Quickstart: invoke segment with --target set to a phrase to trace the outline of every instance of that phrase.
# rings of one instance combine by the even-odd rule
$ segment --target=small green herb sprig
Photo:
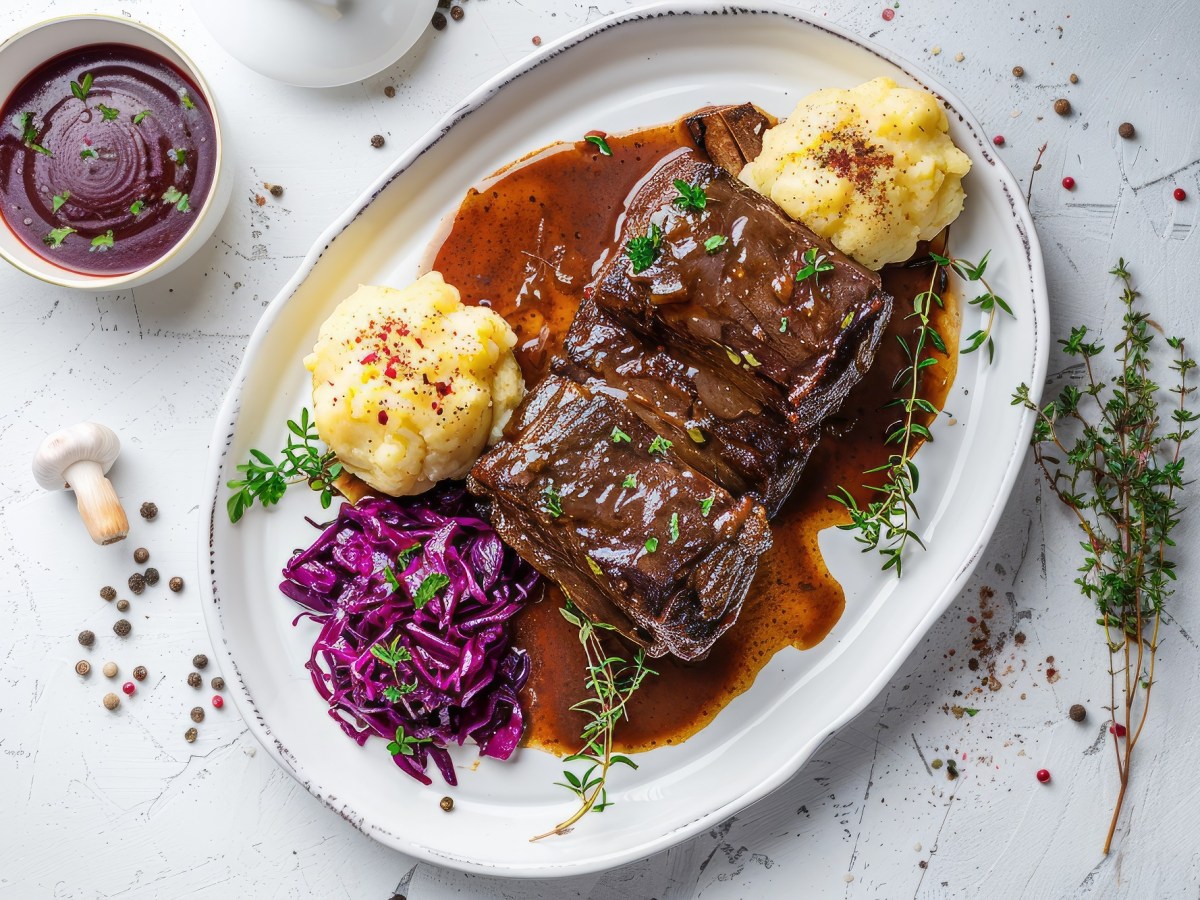
[[[984,327],[976,330],[967,337],[967,345],[961,348],[960,352],[966,355],[986,346],[990,363],[994,360],[995,348],[992,334],[999,309],[1011,317],[1015,317],[1011,308],[1004,299],[995,293],[984,277],[990,254],[990,250],[975,264],[963,259],[931,253],[931,257],[937,265],[948,271],[952,272],[967,283],[978,283],[982,288],[983,292],[967,302],[969,306],[976,306],[989,315]]]
[[[585,141],[594,145],[598,150],[602,156],[607,156],[611,157],[613,153],[610,146],[605,138],[598,134],[590,134],[585,136]]]
[[[319,492],[322,508],[331,506],[334,488],[333,483],[343,473],[343,467],[331,451],[321,449],[315,424],[306,408],[302,412],[299,422],[288,420],[288,442],[281,452],[282,460],[274,461],[266,454],[256,448],[250,451],[251,459],[236,467],[246,477],[228,482],[228,487],[234,491],[227,501],[227,511],[231,521],[236,523],[256,501],[265,507],[278,503],[290,485],[306,480],[314,491]]]
[[[798,283],[811,279],[814,291],[819,288],[819,275],[833,270],[834,266],[827,256],[814,246],[807,249],[802,255],[802,260],[805,265],[796,273],[795,280]]]
[[[1069,383],[1053,401],[1039,407],[1024,383],[1014,393],[1013,403],[1034,412],[1033,455],[1048,488],[1071,512],[1082,534],[1083,560],[1076,583],[1084,596],[1096,604],[1110,659],[1110,708],[1115,727],[1110,728],[1120,787],[1102,852],[1109,853],[1129,782],[1132,756],[1146,723],[1152,689],[1155,683],[1159,627],[1177,575],[1169,553],[1175,545],[1172,535],[1184,512],[1176,496],[1185,487],[1183,446],[1195,433],[1193,426],[1200,416],[1189,408],[1188,399],[1197,388],[1188,386],[1188,374],[1197,367],[1180,337],[1167,337],[1174,383],[1167,390],[1176,397],[1163,397],[1153,376],[1151,352],[1158,326],[1139,308],[1128,266],[1122,258],[1110,272],[1121,281],[1124,312],[1120,339],[1112,349],[1119,371],[1110,383],[1097,376],[1096,362],[1106,348],[1090,338],[1087,327],[1073,327],[1068,338],[1059,342],[1064,355],[1081,362],[1086,382],[1080,387]]]
[[[402,724],[397,727],[394,740],[388,743],[387,750],[393,756],[412,756],[418,745],[432,742],[430,738],[417,738],[407,734]]]
[[[708,199],[704,187],[699,185],[694,186],[681,179],[674,179],[673,184],[679,194],[672,201],[683,210],[690,210],[703,211],[706,207]]]
[[[663,234],[661,227],[652,223],[647,234],[634,237],[626,243],[625,252],[630,261],[633,273],[638,274],[650,267],[658,257],[660,252]]]
[[[647,676],[658,674],[646,666],[644,650],[637,650],[631,661],[608,652],[601,638],[602,633],[617,630],[609,624],[591,621],[569,599],[559,613],[576,629],[586,656],[586,673],[585,686],[592,694],[570,708],[586,715],[588,720],[581,733],[583,745],[579,751],[564,758],[563,763],[582,763],[584,767],[581,775],[570,769],[563,770],[564,781],[557,783],[571,792],[579,801],[579,806],[573,814],[551,830],[529,839],[535,841],[566,833],[589,812],[601,812],[613,804],[607,797],[607,780],[612,766],[621,765],[636,769],[638,765],[626,756],[613,751],[615,729],[620,721],[628,718],[627,705]]]
[[[74,81],[70,81],[70,88],[74,96],[82,102],[86,103],[91,88],[93,83],[93,74],[89,72],[84,74],[78,82]]]
[[[44,155],[53,158],[53,153],[47,148],[39,143],[38,128],[34,125],[35,113],[30,110],[13,116],[13,123],[21,134],[23,143],[27,148]]]

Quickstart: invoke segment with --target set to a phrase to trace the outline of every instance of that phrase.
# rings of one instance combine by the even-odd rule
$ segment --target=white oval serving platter
[[[868,704],[963,587],[995,527],[1028,444],[1032,418],[1008,402],[1021,381],[1041,389],[1047,358],[1048,310],[1040,250],[1016,180],[995,156],[990,142],[960,102],[909,63],[814,17],[777,6],[741,7],[712,2],[669,2],[606,18],[541,49],[479,89],[406,153],[327,231],[260,321],[216,422],[207,481],[211,504],[201,550],[211,561],[204,614],[232,697],[250,728],[275,759],[316,797],[373,838],[424,860],[478,873],[544,877],[600,870],[642,857],[703,831],[773,790],[795,774],[826,737]],[[528,839],[569,815],[572,798],[558,786],[560,762],[545,752],[525,749],[505,764],[458,751],[459,788],[423,787],[397,771],[379,740],[360,748],[330,719],[304,668],[315,627],[291,624],[297,608],[277,592],[280,570],[292,551],[316,538],[303,516],[323,517],[314,493],[294,488],[277,509],[253,509],[235,526],[226,517],[227,482],[253,446],[273,452],[284,442],[284,422],[309,401],[309,380],[301,362],[325,316],[360,283],[403,285],[414,278],[427,241],[471,185],[500,166],[557,139],[577,139],[592,128],[616,131],[668,121],[705,104],[751,101],[782,116],[815,88],[852,85],[882,75],[935,92],[945,103],[954,140],[972,159],[966,210],[954,229],[955,253],[970,260],[991,249],[990,277],[1017,315],[998,324],[996,360],[989,366],[983,354],[964,357],[933,444],[921,449],[920,531],[930,549],[907,558],[903,581],[880,571],[877,557],[860,555],[849,534],[831,529],[820,538],[829,566],[847,590],[846,612],[826,641],[808,652],[783,650],[763,669],[754,685],[688,742],[638,755],[639,770],[618,770],[610,788],[615,805],[562,837],[531,844]],[[452,816],[437,806],[445,792],[456,798]],[[974,329],[974,307],[965,315],[964,333]]]

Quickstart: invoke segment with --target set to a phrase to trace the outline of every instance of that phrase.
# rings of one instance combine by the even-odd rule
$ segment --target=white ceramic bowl
[[[334,87],[360,81],[390,66],[406,53],[430,24],[438,0],[192,0],[197,15],[225,50],[255,72],[282,82],[303,87]]]
[[[55,285],[92,290],[111,290],[144,284],[175,269],[210,239],[230,200],[232,183],[227,171],[222,124],[212,91],[196,66],[182,50],[166,37],[145,25],[127,19],[97,14],[82,14],[48,20],[23,29],[0,44],[0,96],[2,105],[25,77],[43,63],[63,53],[90,45],[106,43],[124,44],[152,52],[168,60],[188,75],[208,104],[214,119],[216,166],[212,185],[202,205],[193,209],[195,217],[191,227],[170,250],[157,259],[133,272],[109,275],[85,274],[61,268],[33,252],[4,224],[0,222],[0,256],[23,272]]]

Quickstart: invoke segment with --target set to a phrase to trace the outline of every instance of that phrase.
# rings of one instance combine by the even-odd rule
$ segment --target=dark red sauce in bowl
[[[61,268],[79,273],[109,276],[134,272],[158,260],[177,244],[192,226],[216,179],[218,148],[214,115],[204,95],[190,78],[168,60],[152,52],[125,44],[108,43],[88,46],[65,53],[41,65],[18,84],[0,110],[0,215],[9,229],[35,254]]]

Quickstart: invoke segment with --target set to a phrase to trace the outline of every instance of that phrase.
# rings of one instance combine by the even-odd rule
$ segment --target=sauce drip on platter
[[[166,255],[191,227],[212,186],[216,171],[216,133],[213,115],[199,89],[169,61],[149,51],[121,44],[98,44],[60,55],[37,68],[18,85],[0,111],[0,210],[9,229],[33,252],[59,267],[79,273],[109,275],[135,271]]]
[[[847,521],[842,509],[827,498],[839,484],[855,489],[860,503],[869,499],[862,472],[887,461],[883,437],[896,412],[882,407],[893,397],[891,381],[904,362],[894,335],[910,335],[915,323],[905,318],[914,295],[928,288],[932,273],[927,266],[897,267],[883,270],[883,287],[896,298],[896,309],[873,368],[849,396],[839,414],[825,423],[822,440],[808,463],[799,487],[772,522],[774,545],[764,557],[738,621],[701,663],[683,663],[666,656],[649,663],[660,674],[646,680],[631,701],[629,719],[616,730],[617,743],[627,751],[678,743],[700,730],[732,699],[750,687],[763,666],[784,647],[809,648],[820,642],[838,621],[845,605],[843,590],[824,565],[816,540],[820,530]],[[465,303],[485,303],[505,317],[518,335],[517,356],[529,387],[541,380],[559,349],[600,256],[611,244],[626,197],[654,162],[692,141],[683,125],[666,125],[606,138],[613,155],[604,157],[592,143],[556,144],[509,166],[469,192],[441,245],[432,253],[432,267],[460,289]],[[529,714],[525,743],[557,752],[575,750],[584,718],[569,708],[584,697],[584,657],[574,629],[560,617],[562,594],[553,586],[516,618],[514,644],[528,649],[532,668],[522,699]],[[957,371],[956,352],[923,373],[922,395],[941,408]],[[960,312],[950,299],[933,321],[950,348],[958,347]]]

